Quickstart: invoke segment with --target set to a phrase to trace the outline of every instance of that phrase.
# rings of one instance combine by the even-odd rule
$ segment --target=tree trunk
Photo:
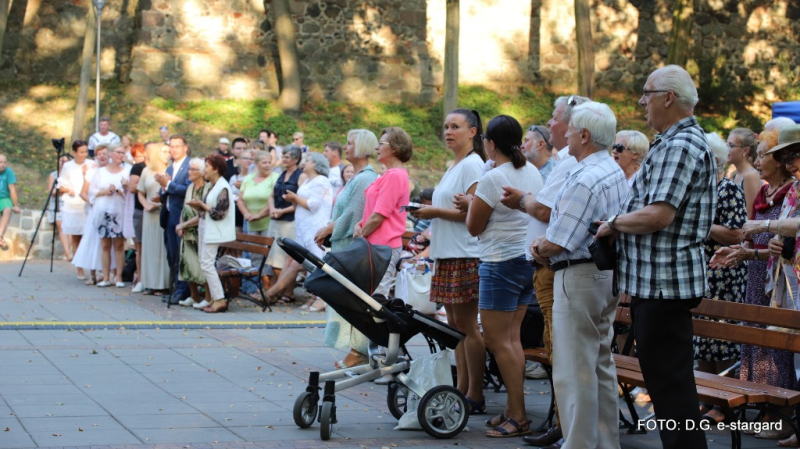
[[[75,111],[71,140],[86,139],[84,135],[88,102],[88,94],[92,77],[92,65],[96,34],[96,19],[94,9],[90,2],[87,8],[86,31],[82,54],[81,72],[78,98]]]
[[[6,27],[8,17],[9,7],[9,0],[0,0],[0,67],[2,67],[3,59],[2,48],[3,50],[3,43]]]
[[[593,93],[594,83],[594,57],[591,27],[590,8],[589,0],[574,0],[575,9],[576,31],[578,54],[578,81],[579,95],[591,98]]]
[[[685,67],[688,57],[688,50],[690,37],[693,24],[693,15],[694,9],[693,0],[676,0],[674,4],[673,23],[668,49],[667,64],[676,64]]]
[[[275,26],[281,70],[281,90],[278,102],[283,111],[294,114],[299,114],[302,109],[302,100],[301,83],[299,69],[299,61],[297,53],[295,29],[290,14],[288,0],[272,0],[275,17]]]
[[[460,14],[460,9],[459,0],[446,0],[446,27],[444,61],[443,112],[445,116],[451,111],[457,108],[458,104],[459,57]]]

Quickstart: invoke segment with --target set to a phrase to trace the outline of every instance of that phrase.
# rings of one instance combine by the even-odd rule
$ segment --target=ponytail
[[[520,148],[523,133],[522,128],[518,121],[513,117],[505,115],[500,115],[491,119],[487,125],[485,134],[487,139],[493,141],[498,151],[502,153],[510,159],[515,169],[523,168],[526,164],[527,160]]]
[[[479,155],[484,162],[487,160],[485,149],[480,135],[484,133],[480,116],[477,110],[471,110],[463,108],[456,108],[448,114],[458,114],[463,116],[471,128],[476,128],[476,132],[472,142],[472,151]]]

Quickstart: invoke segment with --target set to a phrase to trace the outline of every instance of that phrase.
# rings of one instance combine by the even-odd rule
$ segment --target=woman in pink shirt
[[[402,247],[402,236],[405,231],[406,213],[399,209],[409,203],[409,175],[403,164],[410,160],[413,152],[411,137],[400,127],[391,127],[383,130],[377,147],[378,161],[387,167],[386,172],[372,183],[365,192],[366,201],[362,221],[355,226],[354,237],[363,237],[375,245],[385,245],[392,248],[392,256],[390,265],[375,293],[388,296],[391,281],[396,273],[396,267]]]

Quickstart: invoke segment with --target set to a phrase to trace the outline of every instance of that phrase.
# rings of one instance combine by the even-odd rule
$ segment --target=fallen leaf
[[[79,432],[83,432],[85,430],[82,428],[78,428],[78,429]]]
[[[7,427],[3,430],[7,432],[11,430],[9,429],[11,428]]]
[[[62,435],[60,434],[59,434],[53,433],[52,436],[56,436],[57,437]]]

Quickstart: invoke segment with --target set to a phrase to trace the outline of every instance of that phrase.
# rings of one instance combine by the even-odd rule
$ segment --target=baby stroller
[[[464,395],[454,387],[447,385],[438,385],[426,391],[405,374],[410,368],[410,358],[400,355],[400,348],[410,339],[420,333],[444,346],[453,350],[464,337],[463,333],[445,324],[417,312],[401,300],[370,296],[367,292],[372,292],[378,285],[390,262],[391,250],[384,246],[373,246],[364,239],[357,239],[348,247],[326,254],[322,261],[291,239],[277,238],[277,244],[289,255],[309,271],[304,286],[307,291],[320,297],[347,321],[375,343],[386,348],[386,355],[373,355],[370,364],[323,373],[311,372],[306,390],[297,397],[293,411],[294,422],[301,428],[308,428],[317,420],[321,426],[320,433],[322,441],[330,438],[333,424],[337,423],[335,393],[391,374],[393,381],[389,386],[387,401],[391,413],[398,419],[402,416],[411,393],[420,398],[417,409],[417,417],[422,428],[430,435],[437,438],[451,438],[463,430],[469,420],[469,408]],[[321,406],[319,406],[321,383],[324,387]]]

